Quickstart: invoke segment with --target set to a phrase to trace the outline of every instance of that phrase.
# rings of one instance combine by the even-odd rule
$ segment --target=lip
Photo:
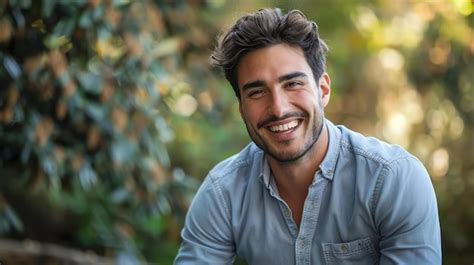
[[[308,116],[303,113],[304,112],[292,112],[284,115],[280,117],[272,116],[268,117],[264,120],[258,123],[257,126],[258,129],[265,128],[265,127],[279,125],[287,123],[295,120],[302,121]]]
[[[298,126],[297,127],[302,123],[304,119],[301,117],[297,117],[291,116],[293,117],[290,117],[283,119],[272,121],[265,123],[259,127],[262,128],[266,128],[268,129],[273,126],[277,126],[289,123],[293,121],[297,121],[298,122]]]

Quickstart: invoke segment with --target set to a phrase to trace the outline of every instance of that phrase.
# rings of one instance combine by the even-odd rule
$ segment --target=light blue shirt
[[[289,207],[279,195],[263,151],[252,142],[238,154],[223,161],[209,172],[192,202],[182,232],[182,244],[174,264],[232,264],[235,254],[254,265],[280,264],[284,265],[299,264],[395,264],[432,265],[441,264],[441,239],[436,198],[429,176],[420,161],[398,146],[387,144],[374,138],[365,137],[342,126],[336,126],[326,120],[329,136],[329,145],[327,153],[309,187],[299,230],[294,220]]]

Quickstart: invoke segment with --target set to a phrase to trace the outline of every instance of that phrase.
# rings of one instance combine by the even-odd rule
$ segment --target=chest
[[[281,197],[264,190],[259,195],[244,201],[235,217],[233,225],[237,254],[251,264],[345,264],[342,260],[357,264],[356,260],[363,261],[359,264],[373,264],[377,260],[376,247],[378,243],[378,236],[369,212],[364,202],[356,201],[347,193],[336,198],[332,186],[327,182],[320,182],[309,190],[299,214],[300,221],[295,220],[292,207]]]

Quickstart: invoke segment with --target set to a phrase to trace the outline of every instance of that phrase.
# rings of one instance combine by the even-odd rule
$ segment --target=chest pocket
[[[349,264],[353,265],[362,264],[378,264],[378,255],[375,250],[372,242],[369,237],[362,239],[349,242],[339,243],[322,243],[324,257],[327,265],[337,264],[338,265],[342,265]]]

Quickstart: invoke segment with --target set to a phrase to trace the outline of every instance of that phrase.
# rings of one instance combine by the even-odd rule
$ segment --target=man
[[[326,44],[319,37],[317,26],[296,9],[284,15],[279,9],[264,9],[240,18],[220,41],[212,57],[213,63],[222,67],[237,96],[241,115],[253,142],[236,155],[222,162],[210,171],[191,204],[182,233],[182,244],[174,264],[231,264],[236,255],[252,264],[262,265],[271,264],[441,264],[440,231],[435,194],[427,172],[418,160],[398,146],[390,145],[376,139],[365,137],[342,126],[336,126],[324,118],[324,110],[330,99],[330,77],[325,71]]]

